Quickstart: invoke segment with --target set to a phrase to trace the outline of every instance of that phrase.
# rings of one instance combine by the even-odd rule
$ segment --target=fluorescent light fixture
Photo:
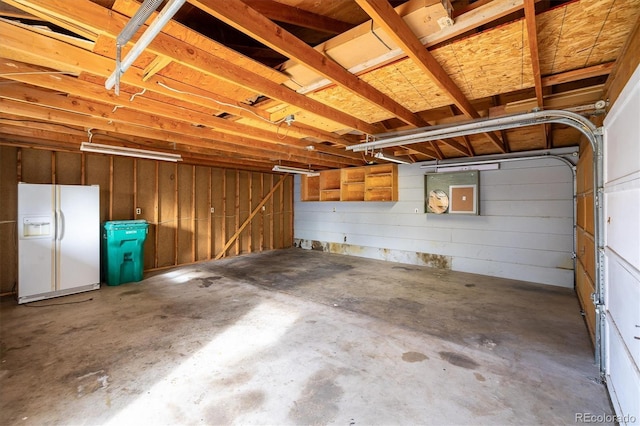
[[[439,165],[423,165],[419,168],[424,169],[433,169],[430,170],[438,173],[451,172],[461,171],[482,170],[495,170],[499,169],[499,163],[491,163],[489,164],[479,164],[475,165],[471,164],[465,165],[453,165],[449,166]]]
[[[277,165],[275,165],[272,169],[272,171],[279,172],[299,174],[310,176],[319,176],[319,172],[316,172],[312,170],[292,167]]]
[[[173,162],[182,161],[181,155],[147,150],[123,147],[84,142],[81,145],[80,150],[84,152],[91,152],[140,158],[164,161],[169,161]]]
[[[376,158],[385,160],[393,162],[400,164],[410,164],[410,162],[403,159],[399,157],[387,154],[385,154],[382,152],[378,152],[373,155]]]
[[[114,71],[105,82],[105,88],[108,90],[116,85],[115,93],[119,96],[119,87],[120,77],[132,64],[138,57],[148,46],[167,23],[175,14],[185,2],[187,0],[170,0],[138,40],[124,59],[120,62],[120,50],[122,45],[126,44],[136,31],[142,24],[146,18],[150,16],[158,5],[158,0],[147,0],[141,7],[132,20],[127,25],[117,39],[116,54],[116,66]]]

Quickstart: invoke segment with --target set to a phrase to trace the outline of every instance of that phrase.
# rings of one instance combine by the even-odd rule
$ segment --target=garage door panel
[[[636,424],[640,419],[640,389],[637,385],[640,381],[640,373],[625,349],[624,343],[617,331],[616,327],[610,318],[606,321],[607,347],[608,359],[607,372],[607,385],[617,413],[624,418],[620,420],[635,418],[635,422],[620,422],[620,424]]]
[[[640,326],[640,281],[639,277],[635,276],[629,265],[625,265],[614,253],[607,252],[607,276],[605,297],[605,301],[607,308],[607,317],[611,319],[616,325],[621,336],[623,342],[637,365],[640,365]]]

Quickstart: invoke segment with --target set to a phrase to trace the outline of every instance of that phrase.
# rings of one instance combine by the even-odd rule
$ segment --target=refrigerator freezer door
[[[100,277],[100,235],[99,186],[58,185],[58,218],[57,240],[58,266],[57,270],[58,286],[57,290],[65,290],[95,284],[99,287]]]
[[[54,187],[50,185],[30,184],[18,184],[18,257],[19,261],[18,290],[19,300],[35,295],[55,291],[54,269],[55,265],[55,236]]]

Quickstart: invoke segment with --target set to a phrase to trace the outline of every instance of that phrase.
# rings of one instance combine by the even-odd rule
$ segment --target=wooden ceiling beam
[[[109,76],[114,65],[112,60],[86,50],[33,32],[26,26],[6,21],[0,21],[0,38],[3,42],[0,46],[0,57],[11,59],[77,75],[86,72],[104,78]],[[143,71],[135,67],[131,67],[129,71],[121,77],[121,81],[139,91],[145,89],[168,97],[204,107],[210,109],[212,113],[220,111],[213,99],[226,103],[228,112],[237,115],[245,114],[249,116],[255,114],[268,120],[269,114],[245,104],[241,104],[232,99],[224,98],[196,87],[188,85],[170,78],[156,76],[148,81],[144,81]],[[173,90],[163,87],[160,83],[170,86]]]
[[[608,75],[612,72],[615,62],[609,62],[584,68],[573,70],[544,77],[541,78],[542,87],[550,87],[556,85],[577,81],[584,79]]]
[[[432,149],[426,148],[418,144],[415,144],[407,146],[402,146],[402,148],[421,154],[434,159],[440,159],[444,158],[441,151],[439,149],[436,144],[432,144]],[[433,149],[434,145],[437,149]]]
[[[479,118],[479,114],[449,75],[428,50],[422,45],[413,32],[386,0],[355,0],[358,4],[386,33],[425,74],[444,92],[449,96],[454,104],[466,115],[472,118]]]
[[[420,67],[433,82],[450,97],[453,103],[466,115],[471,118],[480,118],[479,113],[444,69],[418,39],[409,27],[386,0],[356,0],[358,4],[394,41],[416,65]],[[495,133],[486,133],[487,137],[496,145],[501,152],[505,152],[504,144]],[[464,153],[469,154],[462,145],[458,144],[457,151],[462,147]]]
[[[472,144],[471,143],[469,138],[467,135],[463,135],[462,138],[464,142],[465,145],[469,151],[471,155],[469,156],[475,156],[475,151]],[[504,141],[504,135],[502,135]]]
[[[0,76],[17,81],[40,87],[107,104],[114,109],[109,115],[129,117],[130,112],[136,115],[136,109],[168,119],[163,124],[168,126],[168,122],[180,121],[186,124],[204,126],[222,133],[239,136],[247,136],[260,140],[281,145],[287,145],[305,148],[310,145],[317,147],[317,151],[329,153],[339,156],[358,159],[357,153],[320,144],[315,144],[295,138],[277,134],[277,126],[273,125],[273,130],[269,131],[220,118],[206,114],[188,110],[142,96],[136,97],[134,101],[124,102],[112,93],[107,91],[101,86],[64,75],[56,75],[54,80],[50,75],[42,74],[43,69],[14,61],[10,62],[0,62]]]
[[[22,10],[1,2],[0,3],[0,16],[12,18],[22,19],[26,20],[37,19],[37,17],[28,13],[27,13]]]
[[[170,20],[148,49],[153,50],[154,46],[163,49],[155,53],[173,56],[175,61],[203,73],[212,75],[230,83],[253,91],[284,103],[289,104],[327,119],[366,133],[376,132],[380,130],[377,126],[367,123],[341,111],[332,108],[319,102],[297,93],[280,85],[288,78],[279,72],[280,79],[266,79],[262,76],[267,72],[277,72],[270,68],[263,66],[266,70],[262,70],[258,73],[246,68],[234,56],[228,57],[229,51],[240,57],[238,53],[224,46],[211,45],[210,41],[191,30]],[[113,9],[128,17],[133,16],[139,6],[131,0],[116,0]],[[190,42],[182,46],[172,46],[182,39]],[[187,56],[186,62],[182,62],[182,56]],[[111,37],[117,35],[110,32]],[[214,56],[208,53],[214,51]],[[220,50],[225,55],[220,55]],[[245,115],[244,118],[252,118]]]
[[[170,57],[176,62],[200,72],[220,78],[228,82],[278,100],[351,128],[372,134],[378,132],[379,128],[293,91],[271,80],[215,55],[160,32],[146,50],[152,53]],[[87,32],[94,31],[113,38],[115,47],[115,38],[128,21],[126,17],[86,0],[77,0],[71,3],[63,0],[8,0],[17,7],[29,9],[30,13],[39,13],[49,17],[62,17],[57,24],[66,28],[72,28],[83,25],[88,28]],[[109,68],[113,68],[114,63],[110,63]],[[124,73],[123,79],[128,75]]]
[[[7,98],[10,94],[5,89],[0,94],[0,112],[11,114],[42,121],[50,121],[55,123],[114,132],[125,137],[129,135],[153,139],[171,144],[179,142],[186,145],[213,149],[233,153],[241,152],[259,158],[265,158],[275,160],[288,160],[306,164],[319,164],[329,167],[343,167],[350,164],[359,165],[360,161],[334,157],[329,158],[325,155],[288,148],[276,151],[273,144],[242,137],[229,138],[228,135],[216,135],[223,136],[219,140],[207,135],[197,136],[180,132],[187,130],[182,127],[177,129],[159,130],[102,117],[92,116],[91,111],[95,111],[98,105],[53,95],[39,94],[36,99],[32,94],[26,94],[29,99],[25,102]],[[84,114],[76,112],[78,109],[88,111]],[[52,99],[53,96],[62,99]],[[72,107],[67,106],[72,103]]]
[[[401,120],[416,127],[422,127],[426,125],[423,119],[390,97],[349,72],[333,61],[241,1],[237,0],[220,1],[216,0],[187,0],[193,5],[248,35],[278,52],[306,66],[355,95],[390,113]]]
[[[273,21],[277,21],[332,34],[340,34],[347,31],[353,27],[352,24],[307,11],[303,9],[271,0],[242,0],[249,6]]]
[[[110,60],[86,51],[39,35],[35,36],[25,28],[4,22],[0,22],[0,38],[4,39],[0,47],[0,56],[9,59],[18,59],[50,68],[67,71],[74,74],[80,74],[83,70],[97,76],[105,77],[109,75]],[[146,82],[142,80],[142,70],[132,68],[122,78],[123,83],[134,86],[139,90],[144,89],[186,102],[192,102],[201,106],[211,108],[212,101],[207,101],[208,92],[176,81],[158,77]],[[91,90],[80,81],[64,84],[71,77],[59,75],[39,75],[21,76],[15,75],[11,78],[51,88],[64,86],[73,93],[75,89],[81,88],[85,92],[79,96],[105,101],[114,97],[115,104],[120,105],[128,103],[123,96],[118,98],[111,95],[100,85],[95,85]],[[167,112],[195,123],[201,122],[219,127],[229,122],[218,119],[211,114],[206,114],[160,102],[154,102]],[[299,123],[294,123],[291,130],[306,136],[335,143],[352,144],[351,140],[305,126]],[[20,70],[20,62],[15,62],[14,66],[3,64],[3,72],[14,73]],[[148,97],[137,97],[134,102],[135,107],[152,103]],[[247,105],[245,113],[254,120],[259,119],[252,113],[252,107]],[[344,157],[344,150],[327,148],[323,151],[332,151],[335,155],[340,151]],[[157,83],[162,83],[169,87],[173,87],[184,93],[180,93],[165,88]],[[274,133],[270,139],[278,138]],[[257,132],[265,133],[257,127]],[[197,96],[184,94],[185,93],[193,93]],[[256,135],[252,129],[249,134]]]
[[[53,136],[49,133],[41,131],[40,132],[32,131],[30,135],[18,135],[20,129],[7,129],[5,125],[0,124],[0,145],[32,149],[40,149],[71,153],[82,154],[79,150],[81,140],[77,137],[71,135],[57,134]],[[230,158],[219,155],[212,151],[207,151],[206,155],[198,152],[182,154],[184,164],[199,165],[232,169],[237,169],[240,167],[245,170],[269,172],[273,166],[272,162],[250,160],[239,158]],[[94,142],[107,143],[111,140],[107,138],[102,139],[94,138]],[[4,132],[11,130],[13,134]],[[87,155],[101,155],[99,154],[84,154]]]
[[[539,108],[544,108],[543,91],[541,76],[537,35],[537,29],[535,11],[535,0],[524,0],[524,7],[525,21],[527,32],[530,55],[536,96]]]
[[[436,32],[420,38],[420,42],[427,48],[443,43],[457,36],[467,33],[498,19],[508,15],[523,8],[523,0],[492,0],[487,2],[483,0],[478,6],[456,17],[454,25],[446,27]],[[406,55],[401,48],[397,48],[379,57],[375,58],[371,58],[362,63],[354,65],[349,68],[355,75],[362,75],[374,69],[406,57]],[[314,91],[326,87],[332,83],[328,80],[312,84]],[[325,49],[329,45],[333,42],[330,40],[314,48],[321,50]],[[360,25],[366,25],[370,28],[371,22]],[[305,93],[310,89],[305,87]],[[431,3],[428,0],[425,4]]]

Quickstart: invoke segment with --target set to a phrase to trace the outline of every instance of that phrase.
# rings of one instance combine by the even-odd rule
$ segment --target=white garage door
[[[605,156],[604,173],[605,259],[606,265],[605,288],[605,340],[607,384],[620,424],[640,424],[640,213],[640,70],[639,66],[604,121],[604,138]]]

